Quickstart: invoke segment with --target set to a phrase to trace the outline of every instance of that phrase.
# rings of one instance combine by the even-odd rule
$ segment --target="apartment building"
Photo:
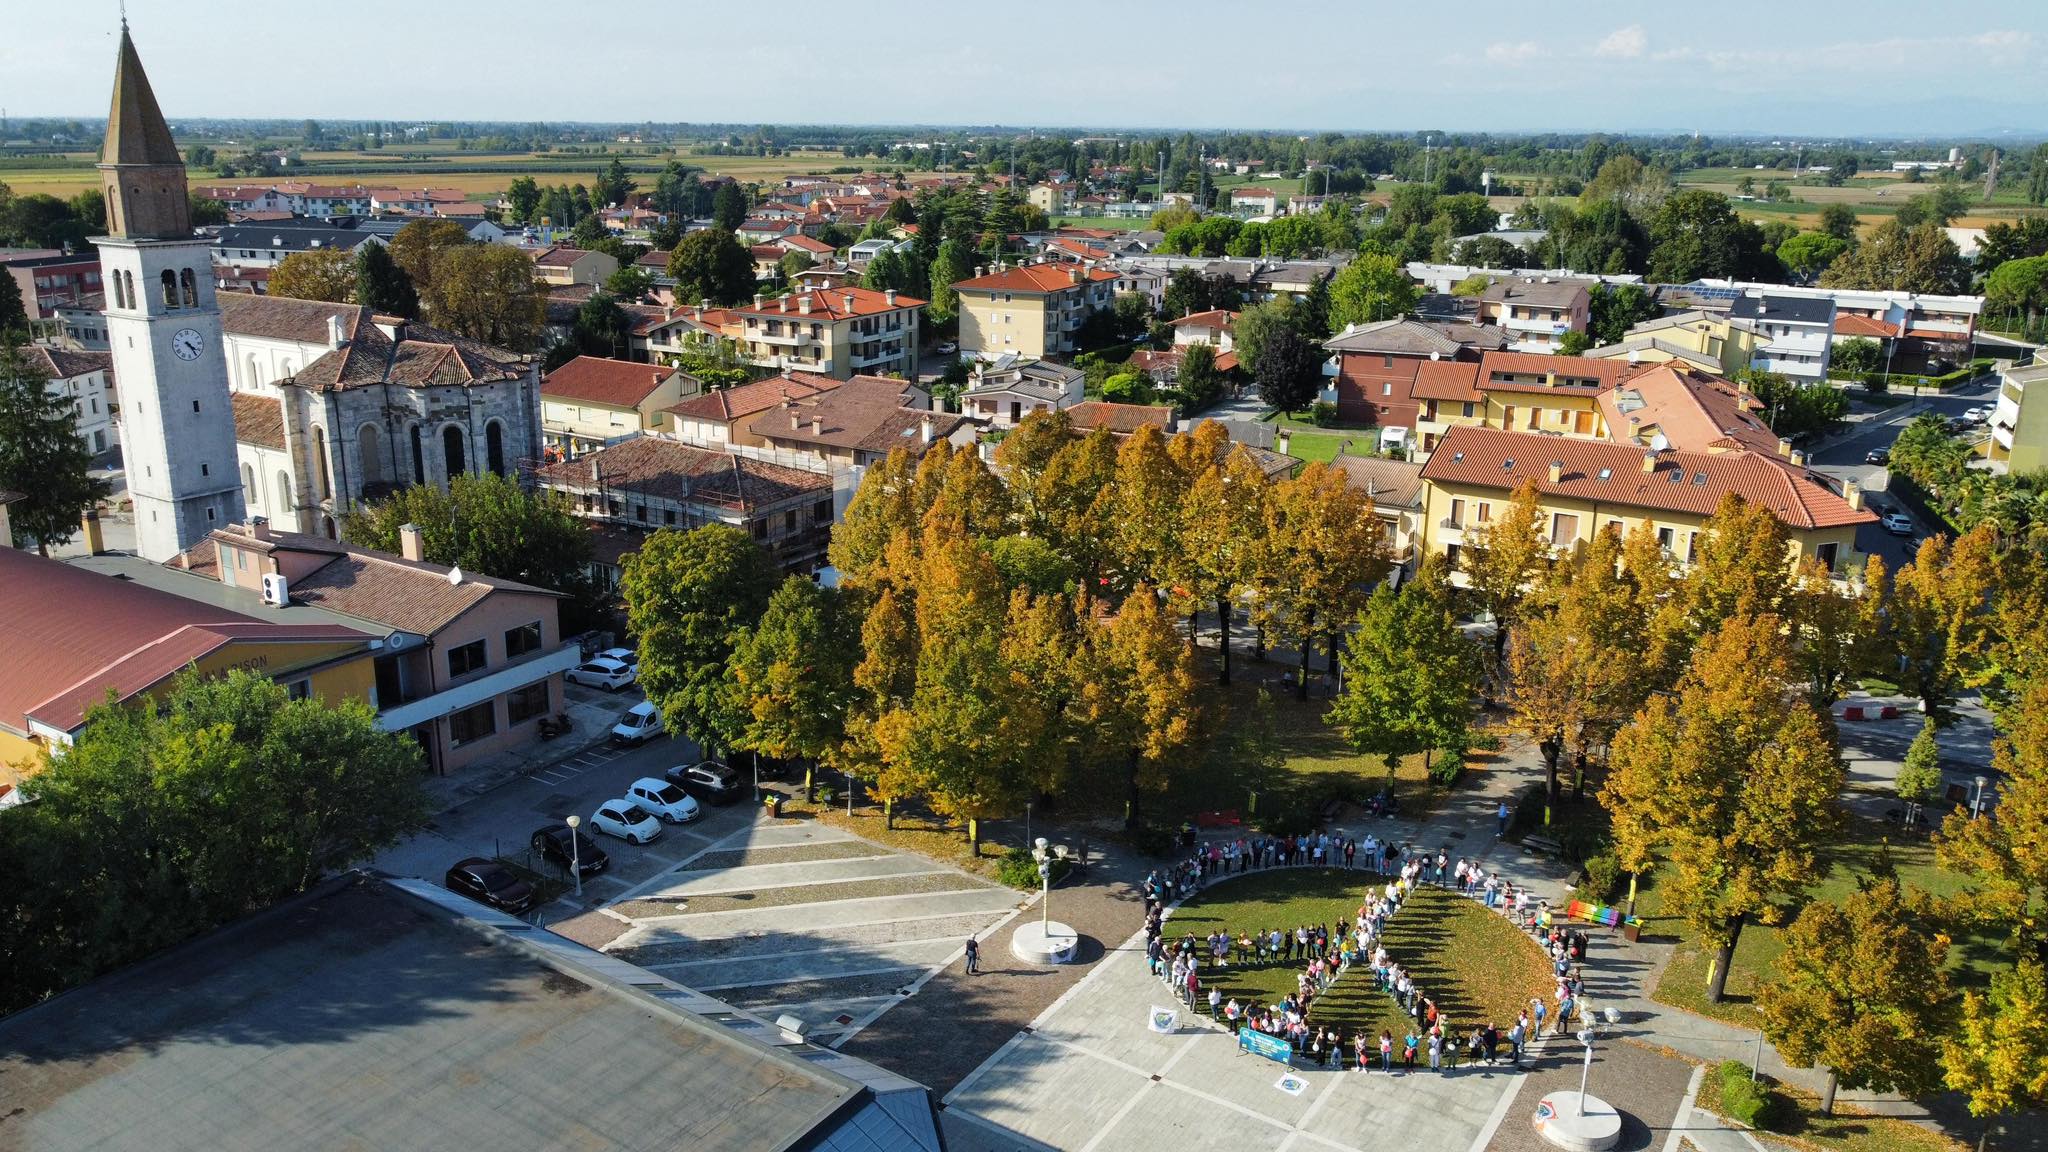
[[[952,440],[957,446],[972,442],[974,429],[964,417],[932,410],[929,394],[919,387],[893,378],[856,377],[836,387],[807,397],[793,397],[752,417],[746,424],[748,434],[764,442],[771,449],[823,462],[835,471],[878,463],[899,446],[920,455],[939,439]]]
[[[32,369],[41,371],[46,378],[46,391],[61,397],[72,407],[77,435],[91,452],[99,454],[118,444],[117,397],[112,378],[112,356],[109,352],[80,351],[32,343],[22,350]]]
[[[703,390],[696,378],[670,367],[580,355],[543,377],[540,390],[543,450],[554,458],[573,458],[617,440],[666,428],[669,407]]]
[[[1504,279],[1493,282],[1479,297],[1480,322],[1497,325],[1509,334],[1512,351],[1553,353],[1566,333],[1586,331],[1590,318],[1590,293],[1587,281],[1542,277],[1533,279]]]
[[[976,276],[953,284],[959,298],[961,350],[992,358],[1008,352],[1029,360],[1068,354],[1076,349],[1080,330],[1088,317],[1113,305],[1113,287],[1120,275],[1109,269],[1050,261],[1013,267],[977,268]]]
[[[1729,314],[1731,321],[1746,321],[1753,329],[1759,342],[1751,356],[1751,368],[1782,374],[1798,383],[1814,384],[1826,381],[1836,309],[1831,298],[1790,296],[1770,292],[1742,296],[1732,302]]]
[[[849,286],[831,290],[795,292],[772,300],[758,294],[751,305],[727,309],[723,336],[734,341],[742,359],[756,366],[812,372],[843,380],[859,375],[915,374],[919,353],[919,314],[925,301],[896,293]]]
[[[2034,471],[2048,466],[2048,364],[2037,359],[2035,363],[2024,365],[2008,364],[2002,367],[1999,395],[1990,423],[1990,434],[1984,449],[1991,460],[2016,473]]]

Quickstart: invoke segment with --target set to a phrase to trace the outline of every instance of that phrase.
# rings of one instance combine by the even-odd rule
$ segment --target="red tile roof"
[[[1641,367],[1622,360],[1503,351],[1487,351],[1481,357],[1480,388],[1487,391],[1550,391],[1560,387],[1575,387],[1588,390],[1608,387]],[[1556,386],[1539,383],[1515,383],[1495,380],[1496,374],[1525,375],[1544,375],[1553,373],[1559,378]],[[1593,382],[1589,384],[1576,384],[1582,380]]]
[[[1898,335],[1897,326],[1879,319],[1854,313],[1838,312],[1834,318],[1834,334],[1859,337],[1890,338]]]
[[[926,301],[898,293],[891,304],[886,292],[847,285],[835,288],[795,292],[774,300],[764,300],[760,307],[744,306],[729,309],[732,315],[741,317],[751,315],[781,319],[794,317],[800,319],[830,320],[884,314],[896,310],[922,307]],[[806,315],[802,310],[806,301],[811,311]]]
[[[1793,529],[1814,529],[1876,522],[1875,514],[1851,508],[1845,500],[1810,473],[1776,457],[1745,451],[1716,453],[1683,451],[1656,452],[1655,471],[1643,471],[1645,450],[1630,445],[1457,425],[1446,432],[1423,469],[1424,480],[1510,492],[1529,481],[1542,493],[1609,505],[1708,516],[1729,492],[1768,509]],[[1553,483],[1548,475],[1552,462],[1563,462],[1561,478]]]
[[[829,497],[833,484],[829,474],[782,466],[727,452],[700,448],[661,438],[640,437],[564,462],[546,466],[537,473],[542,486],[572,491],[608,490],[634,492],[663,499],[716,506],[742,512],[784,503],[793,499]]]
[[[679,417],[730,423],[779,405],[785,398],[793,400],[814,395],[828,387],[836,387],[841,382],[829,377],[811,377],[807,374],[802,377],[794,375],[775,377],[735,387],[717,389],[684,400],[665,410]]]
[[[1697,451],[1743,448],[1768,456],[1776,455],[1777,437],[1753,412],[1760,406],[1756,399],[1726,380],[1671,362],[1648,367],[1602,395],[1599,400],[1610,439],[1640,447],[1654,434],[1663,434],[1669,447]]]
[[[1085,431],[1102,427],[1119,434],[1131,433],[1148,424],[1165,431],[1173,424],[1173,407],[1163,405],[1139,405],[1100,401],[1085,401],[1066,410],[1072,428]]]
[[[1454,402],[1478,402],[1483,398],[1478,386],[1480,364],[1471,361],[1437,360],[1423,362],[1418,365],[1411,392],[1416,399],[1430,399]]]
[[[590,253],[588,251],[566,246],[555,246],[534,253],[533,257],[536,267],[571,267],[577,261]]]
[[[243,392],[232,392],[231,401],[238,442],[278,451],[286,450],[282,401],[276,398]]]
[[[635,408],[677,371],[670,367],[579,355],[543,378],[541,393],[545,397],[573,400],[583,403],[620,408]]]
[[[921,434],[925,421],[932,423],[932,440],[948,437],[964,422],[962,416],[905,406],[906,382],[892,378],[857,376],[830,390],[796,400],[786,411],[766,410],[754,416],[747,426],[754,435],[814,450],[833,448],[885,454],[899,445],[920,453],[929,442]]]
[[[953,286],[956,290],[963,289],[1036,293],[1048,293],[1076,286],[1078,280],[1099,282],[1117,279],[1115,271],[1103,268],[1080,268],[1063,263],[1022,266],[956,282]]]
[[[1187,315],[1172,321],[1171,326],[1175,328],[1190,327],[1199,327],[1229,331],[1238,313],[1227,310],[1217,309]]]

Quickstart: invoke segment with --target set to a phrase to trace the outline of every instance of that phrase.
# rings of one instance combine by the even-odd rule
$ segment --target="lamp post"
[[[1980,775],[1974,778],[1974,789],[1971,807],[1973,820],[1981,816],[1981,804],[1984,790],[1988,782],[1986,778]]]
[[[1031,835],[1031,830],[1032,810],[1033,806],[1031,801],[1027,800],[1026,805],[1026,839],[1027,843],[1033,843],[1033,839]]]
[[[1042,933],[1049,933],[1049,884],[1051,868],[1047,840],[1043,837],[1035,839],[1032,853],[1037,862],[1037,870],[1042,882],[1041,921]]]
[[[572,864],[571,870],[577,898],[581,899],[580,854],[580,845],[578,831],[581,822],[579,816],[572,814],[567,817],[566,822],[571,834]]]
[[[1578,1098],[1578,1116],[1585,1116],[1585,1102],[1593,1054],[1594,1029],[1590,1026],[1577,1033],[1577,1037],[1585,1046],[1581,1085]]]
[[[854,789],[856,778],[852,772],[848,771],[843,773],[847,782],[847,814],[850,818],[853,814],[854,798]]]

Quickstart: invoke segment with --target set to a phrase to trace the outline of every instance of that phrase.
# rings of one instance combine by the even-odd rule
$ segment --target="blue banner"
[[[1290,1063],[1292,1051],[1290,1043],[1284,1038],[1259,1032],[1249,1027],[1239,1029],[1238,1046],[1241,1050],[1285,1064]]]

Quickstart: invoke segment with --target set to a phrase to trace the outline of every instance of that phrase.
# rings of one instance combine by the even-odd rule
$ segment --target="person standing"
[[[1442,1035],[1433,1029],[1429,1032],[1428,1045],[1428,1062],[1431,1071],[1441,1073]]]
[[[1392,1061],[1393,1057],[1393,1040],[1389,1031],[1383,1030],[1381,1034],[1379,1043],[1383,1071],[1390,1075],[1393,1073]]]
[[[969,975],[978,975],[978,941],[971,936],[966,939],[965,950],[965,972]]]
[[[1499,804],[1497,811],[1497,838],[1504,837],[1511,818],[1511,813],[1507,803],[1504,798]]]
[[[1527,1035],[1527,1018],[1526,1013],[1518,1017],[1508,1035],[1510,1045],[1511,1065],[1519,1070],[1523,1044]]]

